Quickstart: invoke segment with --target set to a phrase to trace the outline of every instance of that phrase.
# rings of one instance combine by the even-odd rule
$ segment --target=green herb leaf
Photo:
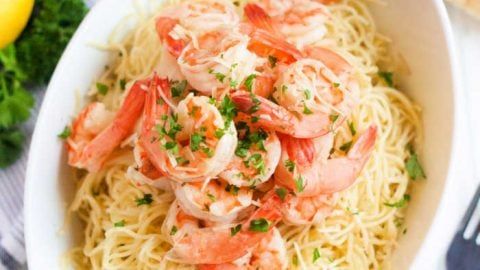
[[[301,175],[296,179],[295,180],[295,185],[298,192],[303,192],[304,188],[305,188],[304,184],[304,180],[302,176]]]
[[[269,55],[268,58],[268,60],[270,64],[271,68],[274,68],[275,67],[278,60],[277,58],[271,55]]]
[[[96,86],[97,90],[99,94],[105,95],[108,91],[109,90],[108,86],[102,83],[98,82],[97,81]]]
[[[422,167],[419,162],[418,157],[416,153],[413,153],[408,159],[406,162],[406,169],[410,178],[414,180],[418,179],[419,178],[426,178],[426,176]]]
[[[231,99],[227,96],[225,96],[218,108],[220,113],[223,115],[227,123],[228,122],[232,121],[233,119],[237,114],[237,109],[235,105]]]
[[[390,203],[384,203],[384,205],[389,207],[396,208],[401,208],[406,206],[406,205],[411,199],[410,195],[406,194],[403,197],[403,198],[396,202]]]
[[[121,90],[125,90],[126,88],[126,80],[125,79],[121,79],[119,82],[119,83]]]
[[[144,196],[145,197],[136,199],[137,206],[144,205],[150,205],[153,201],[152,194],[144,194]]]
[[[225,190],[226,191],[235,196],[238,195],[238,191],[241,189],[239,187],[235,185],[227,184]]]
[[[217,201],[216,200],[216,198],[213,194],[207,193],[208,198],[213,202]]]
[[[337,82],[333,82],[335,83],[332,83],[333,87],[338,88],[340,85],[341,84]]]
[[[63,131],[59,134],[57,136],[62,139],[66,139],[71,135],[71,131],[69,127],[67,126],[65,126]]]
[[[164,144],[166,150],[170,150],[172,153],[177,154],[179,150],[178,145],[177,143],[173,141],[168,141],[170,142],[166,142],[165,145]]]
[[[310,99],[311,97],[311,91],[307,89],[306,90],[305,88],[304,93],[306,99]]]
[[[245,86],[248,91],[252,91],[253,85],[253,83],[256,77],[256,74],[250,74],[245,80],[244,84]]]
[[[348,124],[350,131],[353,137],[354,136],[356,135],[356,129],[354,125],[354,123],[349,121]]]
[[[340,150],[344,152],[348,152],[349,151],[351,147],[353,142],[352,141],[348,141],[350,142],[347,142],[340,146]]]
[[[114,222],[114,227],[124,227],[125,226],[125,222],[126,221],[122,220],[117,222],[115,224]]]
[[[392,87],[394,86],[393,79],[393,74],[392,72],[388,72],[380,71],[379,73],[378,71],[378,76],[384,80],[386,84],[390,87]]]
[[[231,232],[231,236],[234,236],[241,230],[242,226],[243,225],[240,224],[236,225],[237,226],[231,228],[230,230]]]
[[[257,219],[251,220],[249,229],[250,231],[259,232],[268,232],[269,228],[269,221],[264,218],[259,218],[261,219]]]
[[[16,128],[6,129],[0,129],[0,168],[4,168],[11,164],[20,157],[23,148],[22,145],[25,141],[25,137],[21,131]]]
[[[183,80],[179,82],[174,82],[171,86],[171,93],[172,97],[179,97],[183,95],[184,91],[185,91],[187,86],[187,81],[185,80]]]
[[[295,168],[295,163],[289,159],[285,160],[285,166],[289,172],[293,172]]]
[[[304,107],[303,114],[308,115],[312,114],[313,112],[309,109],[305,103],[304,102]]]
[[[200,147],[200,143],[204,142],[205,140],[205,136],[201,134],[197,133],[193,133],[190,137],[190,147],[193,152],[198,151]]]
[[[336,122],[339,117],[339,115],[337,114],[331,114],[329,117],[331,122],[334,123]]]
[[[319,258],[320,260],[321,255],[320,257],[320,253],[318,249],[319,248],[315,248],[313,252],[313,263],[315,263]]]
[[[219,72],[217,72],[215,71],[210,69],[209,72],[209,73],[214,75],[216,79],[222,83],[223,83],[225,78],[226,78],[226,75]]]
[[[282,188],[277,188],[275,189],[275,193],[279,196],[282,201],[284,201],[286,196],[288,193],[288,192],[285,188],[281,187]]]
[[[175,225],[173,226],[172,227],[170,233],[171,236],[175,235],[178,231],[178,229]]]

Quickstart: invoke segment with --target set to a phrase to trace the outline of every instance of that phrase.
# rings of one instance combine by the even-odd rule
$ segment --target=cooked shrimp
[[[341,157],[328,159],[329,153],[333,143],[333,136],[331,133],[321,137],[313,139],[297,139],[292,137],[282,136],[281,141],[283,150],[280,162],[275,172],[275,181],[279,184],[287,187],[292,190],[300,197],[307,197],[316,196],[320,194],[329,194],[343,190],[352,185],[362,170],[369,158],[374,148],[376,137],[376,126],[372,125],[359,137],[353,146],[345,157]]]
[[[256,26],[279,36],[285,37],[286,41],[294,45],[301,50],[307,46],[317,44],[322,40],[327,32],[325,24],[330,17],[329,13],[325,6],[317,1],[307,0],[296,0],[290,1],[272,0],[261,1],[257,4],[248,4],[245,8],[245,14],[249,21]]]
[[[262,240],[281,218],[280,206],[281,202],[280,197],[273,195],[267,198],[260,208],[256,210],[250,218],[245,222],[234,227],[230,228],[218,227],[220,228],[207,228],[197,229],[193,231],[180,240],[167,254],[167,258],[174,261],[193,264],[219,264],[228,263],[238,259],[245,255]]]
[[[209,98],[202,96],[195,96],[191,93],[179,103],[174,112],[169,115],[169,89],[167,81],[161,80],[165,82],[158,87],[151,87],[149,94],[146,101],[144,126],[140,140],[152,163],[161,173],[170,178],[179,182],[201,181],[215,176],[225,169],[234,153],[237,140],[235,128],[233,124],[226,125],[225,120],[215,106],[211,104]],[[219,130],[223,131],[222,136],[215,136]]]
[[[230,263],[220,264],[201,265],[198,270],[226,270],[230,269],[235,270],[247,269],[254,270],[264,270],[277,269],[279,270],[286,269],[287,265],[287,258],[285,242],[277,228],[273,228],[269,235],[263,238],[258,245],[254,247],[252,251],[245,256]]]
[[[131,134],[135,125],[141,114],[144,104],[146,93],[144,89],[148,83],[144,81],[137,81],[131,88],[121,107],[116,113],[108,111],[102,103],[95,102],[86,107],[78,116],[72,124],[72,135],[66,140],[66,145],[68,152],[68,161],[71,166],[87,169],[88,171],[93,172],[100,170],[103,164],[108,157],[123,140]]]
[[[191,231],[200,227],[200,220],[185,213],[179,205],[176,199],[170,206],[170,207],[161,228],[163,235],[167,236],[169,241],[173,244],[182,238]]]
[[[261,184],[270,179],[274,172],[280,158],[281,150],[280,142],[275,132],[267,131],[257,127],[253,127],[248,121],[242,121],[237,117],[236,124],[238,139],[238,144],[233,158],[227,168],[219,175],[232,185],[239,187],[246,186],[255,186]]]
[[[156,24],[156,29],[161,41],[165,44],[171,54],[178,58],[181,52],[188,42],[193,39],[194,43],[198,43],[197,36],[220,29],[231,28],[238,24],[239,18],[231,1],[216,0],[199,0],[197,1],[186,1],[178,5],[165,9],[157,19]]]
[[[292,197],[289,201],[284,203],[282,208],[283,220],[285,223],[293,225],[301,225],[318,224],[324,221],[324,220],[331,212],[334,206],[328,196],[324,195],[317,195],[310,197]]]
[[[247,49],[249,38],[245,35],[238,32],[233,29],[226,29],[209,32],[199,37],[197,45],[193,42],[188,44],[183,51],[178,60],[180,69],[191,86],[206,95],[215,94],[220,91],[225,92],[232,88],[234,89],[241,85],[248,76],[255,73],[255,67],[262,64],[262,60],[252,53]]]
[[[218,223],[230,223],[234,221],[242,211],[247,209],[251,204],[253,191],[248,188],[237,188],[229,185],[221,179],[210,180],[207,184],[201,182],[181,184],[177,183],[173,183],[176,197],[179,203],[185,212],[190,215],[203,220]]]
[[[331,121],[329,115],[319,114],[306,114],[298,116],[279,105],[267,99],[245,91],[237,91],[231,95],[232,100],[240,111],[248,114],[257,120],[254,125],[259,126],[298,138],[314,138],[327,134],[331,129]]]

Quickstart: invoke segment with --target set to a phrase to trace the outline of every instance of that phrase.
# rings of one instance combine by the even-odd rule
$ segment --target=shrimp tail
[[[142,88],[142,83],[135,83],[132,87],[123,104],[117,113],[113,122],[90,142],[85,148],[80,158],[80,163],[89,171],[94,172],[100,170],[105,161],[110,154],[132,131],[138,118],[139,118],[142,112],[146,95],[146,93]]]
[[[275,194],[271,194],[266,200],[253,214],[246,222],[242,224],[242,230],[233,236],[229,228],[206,228],[196,229],[181,239],[167,254],[167,258],[174,261],[195,264],[221,264],[231,262],[245,255],[248,251],[261,241],[282,217],[281,210],[281,199]],[[257,232],[249,230],[250,222],[261,218],[266,219],[269,223],[268,232]]]
[[[254,25],[259,28],[269,32],[273,34],[278,34],[279,32],[277,29],[276,25],[272,18],[267,14],[265,10],[256,4],[250,3],[244,7],[244,13],[248,20]]]
[[[186,45],[185,41],[180,39],[175,39],[169,34],[178,23],[178,20],[168,17],[159,17],[156,21],[156,27],[157,33],[159,37],[162,42],[166,43],[168,51],[176,58],[178,58]]]

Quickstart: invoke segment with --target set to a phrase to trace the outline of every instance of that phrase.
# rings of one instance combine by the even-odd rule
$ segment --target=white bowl
[[[436,252],[434,242],[422,243],[431,225],[438,207],[447,178],[454,134],[454,98],[458,93],[456,89],[456,72],[452,55],[453,49],[449,23],[443,3],[439,0],[389,0],[387,6],[371,6],[379,30],[393,39],[395,46],[402,54],[411,69],[411,76],[401,78],[401,88],[406,90],[411,97],[422,106],[425,132],[425,142],[422,157],[428,180],[422,182],[415,187],[407,217],[408,234],[402,236],[394,257],[394,265],[396,269],[405,269],[410,267],[423,270],[435,256],[441,256],[443,251]],[[62,257],[75,240],[82,233],[77,223],[68,226],[62,231],[67,206],[72,199],[74,187],[62,142],[56,136],[71,119],[74,114],[76,91],[84,94],[92,82],[101,72],[108,60],[108,54],[90,47],[91,42],[106,42],[110,33],[120,20],[133,12],[132,1],[104,0],[95,5],[82,23],[63,55],[52,78],[42,106],[33,138],[28,165],[25,195],[25,233],[28,262],[30,269],[59,269]],[[435,239],[435,235],[429,235],[429,239]]]

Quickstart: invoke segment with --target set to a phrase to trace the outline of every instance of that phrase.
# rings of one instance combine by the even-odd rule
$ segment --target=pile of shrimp
[[[264,0],[245,4],[243,18],[238,15],[232,2],[219,0],[184,1],[164,9],[155,20],[162,56],[160,67],[145,79],[135,81],[126,93],[118,112],[109,111],[102,102],[94,102],[85,107],[72,123],[72,132],[66,142],[69,165],[95,173],[108,166],[107,161],[115,150],[130,145],[136,162],[125,173],[134,182],[172,191],[176,195],[161,229],[172,246],[166,256],[171,261],[197,265],[199,269],[287,269],[286,243],[275,226],[281,222],[291,225],[321,224],[332,211],[334,195],[354,184],[374,149],[377,133],[375,124],[356,134],[353,141],[343,147],[344,154],[332,156],[335,131],[346,121],[359,102],[360,85],[352,65],[334,50],[316,45],[324,38],[330,15],[326,7],[332,0]]]

